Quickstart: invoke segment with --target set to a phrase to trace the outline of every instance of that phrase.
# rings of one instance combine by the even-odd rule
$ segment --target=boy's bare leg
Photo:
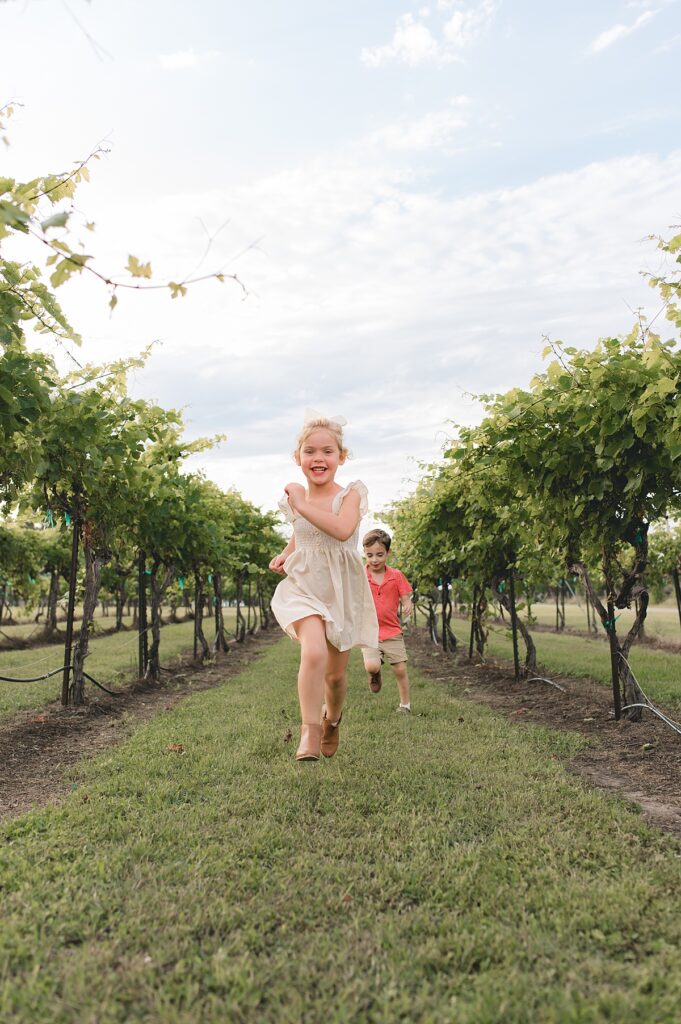
[[[381,687],[381,676],[380,676],[382,664],[379,657],[364,657],[364,664],[368,677],[369,685],[372,692],[379,692]]]
[[[337,723],[341,716],[347,689],[347,667],[350,651],[340,652],[327,641],[327,657],[326,670],[324,678],[324,689],[327,719],[332,723]]]
[[[410,705],[410,687],[406,661],[401,663],[393,664],[392,668],[394,672],[398,688],[400,699],[400,704],[405,705]]]

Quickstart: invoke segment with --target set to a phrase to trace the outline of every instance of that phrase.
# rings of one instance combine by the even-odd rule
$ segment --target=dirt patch
[[[66,775],[68,770],[84,757],[91,757],[122,742],[140,722],[170,710],[180,701],[191,694],[213,687],[236,675],[266,647],[280,639],[281,632],[272,628],[231,647],[228,655],[221,655],[215,663],[199,668],[187,658],[164,675],[162,685],[133,684],[121,690],[118,696],[111,697],[99,691],[89,691],[87,704],[81,708],[64,708],[56,701],[35,712],[21,712],[0,726],[0,748],[2,755],[0,778],[0,821],[16,817],[36,806],[59,802],[71,790]]]
[[[681,738],[650,713],[644,712],[642,722],[615,721],[612,712],[612,694],[607,686],[585,679],[577,679],[548,673],[549,678],[564,688],[562,692],[544,682],[515,681],[511,670],[501,662],[471,663],[465,655],[446,654],[420,631],[409,634],[409,651],[413,664],[430,677],[453,684],[457,696],[490,706],[518,723],[531,723],[576,732],[588,737],[590,745],[571,761],[570,770],[595,786],[615,792],[639,805],[649,823],[681,837]]]

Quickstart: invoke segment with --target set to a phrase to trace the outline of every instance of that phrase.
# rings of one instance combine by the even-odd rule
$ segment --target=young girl
[[[359,480],[342,488],[335,480],[337,468],[345,463],[348,452],[343,443],[342,418],[329,419],[309,410],[294,456],[307,482],[307,491],[300,483],[288,483],[279,506],[295,531],[285,549],[269,563],[272,570],[287,577],[277,586],[271,607],[281,627],[302,646],[298,687],[302,722],[301,737],[296,760],[319,760],[320,753],[329,758],[336,752],[347,684],[346,671],[351,647],[358,646],[376,648],[378,633],[377,615],[357,545],[360,519],[367,511],[367,488]]]

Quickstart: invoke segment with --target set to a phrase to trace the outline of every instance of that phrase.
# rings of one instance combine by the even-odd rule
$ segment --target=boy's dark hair
[[[385,531],[381,529],[373,529],[366,534],[363,539],[363,547],[370,546],[375,543],[379,543],[383,545],[388,553],[390,551],[391,541],[390,535]]]

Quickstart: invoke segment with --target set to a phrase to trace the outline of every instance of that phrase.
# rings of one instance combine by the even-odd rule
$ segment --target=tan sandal
[[[322,724],[303,724],[301,727],[301,734],[300,743],[295,756],[296,761],[319,761],[321,749]]]
[[[337,751],[339,744],[339,727],[342,720],[342,713],[335,725],[327,718],[326,708],[322,720],[321,753],[328,758],[332,757]]]

